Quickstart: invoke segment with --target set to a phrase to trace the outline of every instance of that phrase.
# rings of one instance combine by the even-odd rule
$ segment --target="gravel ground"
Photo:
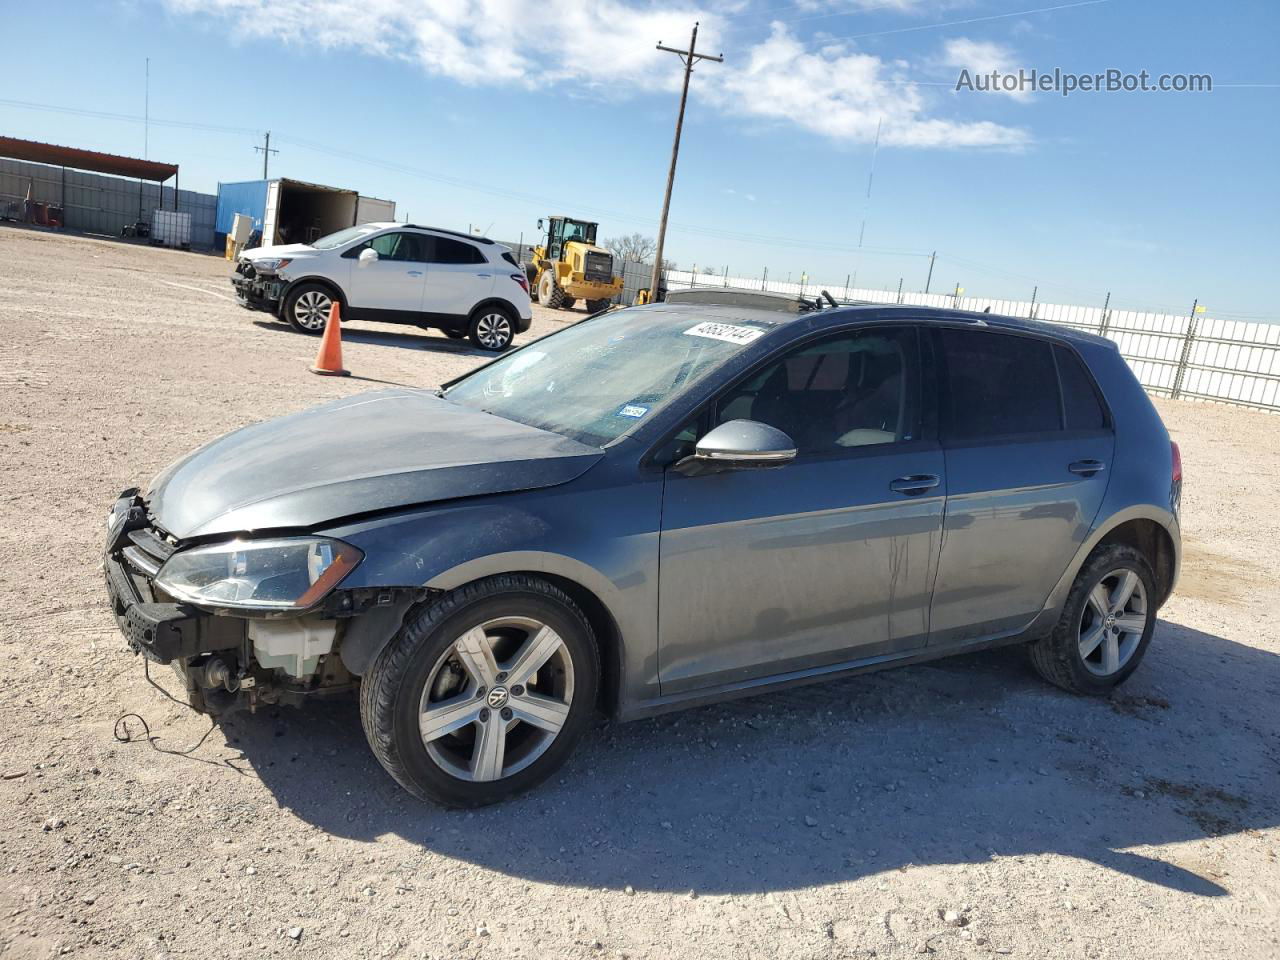
[[[106,610],[98,565],[103,511],[120,488],[146,480],[169,460],[233,427],[385,383],[432,386],[478,363],[483,354],[435,333],[363,324],[343,333],[348,380],[308,374],[316,342],[231,303],[225,262],[204,256],[2,227],[0,237],[0,692],[0,956],[245,957],[292,955],[371,957],[790,957],[1275,957],[1280,954],[1280,633],[1275,606],[1280,545],[1280,418],[1225,406],[1161,403],[1187,467],[1185,571],[1142,668],[1112,700],[1075,699],[1036,680],[1018,649],[975,655],[615,727],[602,720],[558,779],[522,799],[475,813],[448,812],[412,801],[370,758],[353,701],[237,717],[216,728],[149,687]],[[182,756],[112,739],[113,723],[125,711],[145,716],[161,750],[197,749]],[[565,316],[539,311],[530,337],[555,329]]]

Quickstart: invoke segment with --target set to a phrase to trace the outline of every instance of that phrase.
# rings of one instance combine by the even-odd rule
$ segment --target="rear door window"
[[[942,414],[944,438],[952,442],[973,442],[987,439],[1061,432],[1063,428],[1058,379],[1052,344],[1036,338],[980,331],[946,329],[939,331],[946,372],[946,384]]]

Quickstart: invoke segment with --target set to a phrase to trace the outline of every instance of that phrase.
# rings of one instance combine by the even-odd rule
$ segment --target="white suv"
[[[320,334],[335,300],[341,306],[341,319],[407,323],[443,330],[451,338],[469,337],[476,346],[493,351],[506,350],[516,333],[529,329],[532,316],[527,279],[509,248],[488,239],[437,228],[386,222],[355,225],[306,244],[279,245],[246,250],[236,263],[231,281],[243,306],[274,312],[302,332]]]

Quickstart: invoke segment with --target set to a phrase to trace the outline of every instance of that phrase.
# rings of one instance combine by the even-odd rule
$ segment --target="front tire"
[[[468,335],[474,345],[488,351],[499,352],[506,350],[512,343],[515,332],[515,324],[510,312],[499,306],[487,306],[479,309],[472,315],[468,329]]]
[[[1070,692],[1092,695],[1105,695],[1129,677],[1141,661],[1153,635],[1156,618],[1156,585],[1150,565],[1144,554],[1125,544],[1110,544],[1095,551],[1085,563],[1076,578],[1053,633],[1030,646],[1031,664],[1044,679]]]
[[[308,283],[300,285],[291,291],[285,302],[283,311],[284,317],[297,331],[312,335],[318,335],[323,333],[331,309],[335,301],[331,290],[319,284]]]
[[[455,807],[473,807],[497,802],[541,783],[564,763],[584,733],[594,711],[600,671],[595,637],[585,616],[565,593],[545,581],[526,575],[500,575],[473,583],[413,612],[361,681],[361,720],[374,755],[392,777],[416,797]]]
[[[566,297],[564,290],[557,284],[553,268],[544,270],[538,286],[538,299],[541,304],[552,309],[561,309],[572,305],[572,300]]]

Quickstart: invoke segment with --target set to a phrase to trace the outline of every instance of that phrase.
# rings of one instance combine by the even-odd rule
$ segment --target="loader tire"
[[[553,271],[548,268],[543,274],[539,282],[539,300],[542,305],[554,309],[562,309],[572,305],[572,300],[566,297],[564,290],[557,284]]]

